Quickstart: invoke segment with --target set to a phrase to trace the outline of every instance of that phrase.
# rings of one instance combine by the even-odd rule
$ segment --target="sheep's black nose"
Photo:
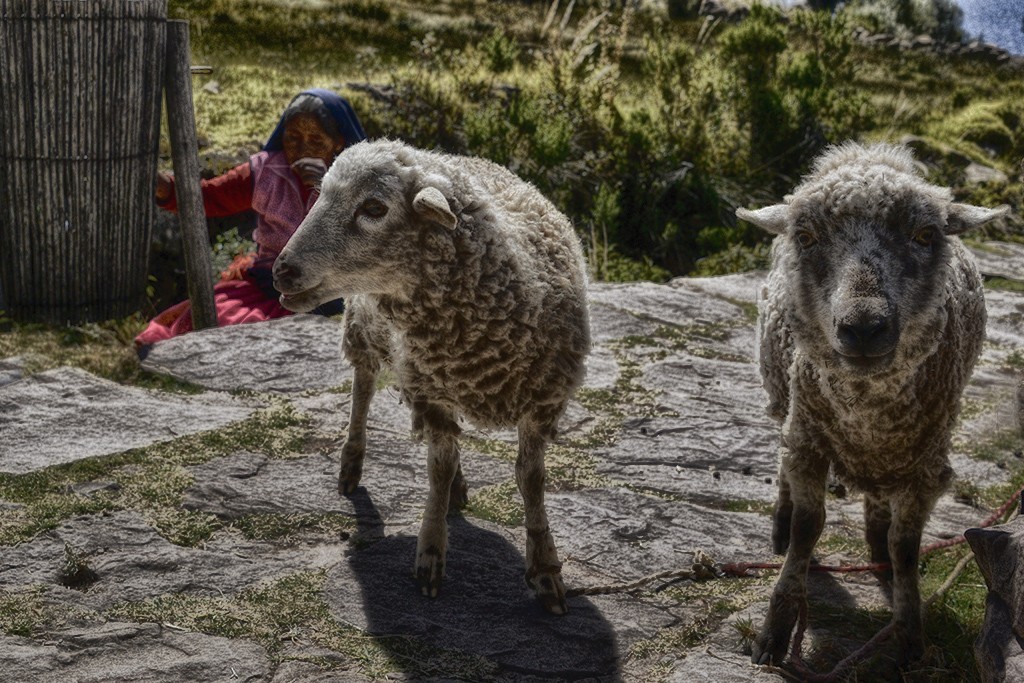
[[[844,323],[837,325],[837,337],[845,349],[856,355],[871,356],[883,355],[890,350],[893,326],[889,319],[872,317],[855,321],[851,323]]]
[[[298,266],[288,263],[284,257],[279,257],[275,262],[273,268],[273,274],[275,282],[285,283],[292,282],[301,278],[301,270]]]

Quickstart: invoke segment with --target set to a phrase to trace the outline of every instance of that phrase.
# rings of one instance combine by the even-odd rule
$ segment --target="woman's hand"
[[[158,203],[165,203],[171,198],[173,191],[173,175],[163,171],[157,171],[157,180],[155,196]]]
[[[295,161],[291,166],[292,170],[297,174],[305,186],[312,188],[318,188],[324,175],[327,173],[327,165],[323,159],[312,157],[304,157]]]

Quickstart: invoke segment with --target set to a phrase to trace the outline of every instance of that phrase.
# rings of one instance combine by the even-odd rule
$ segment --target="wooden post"
[[[208,232],[200,184],[200,171],[197,153],[198,147],[193,105],[190,59],[189,26],[187,21],[172,20],[167,22],[165,92],[175,185],[193,327],[196,330],[218,326],[213,291],[213,277]]]

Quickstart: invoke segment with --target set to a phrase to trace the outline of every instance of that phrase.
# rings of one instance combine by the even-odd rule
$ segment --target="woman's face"
[[[344,147],[344,141],[343,137],[332,138],[324,129],[315,115],[307,113],[301,113],[292,117],[285,126],[282,141],[283,150],[289,164],[293,164],[299,159],[306,157],[322,159],[326,165],[330,166],[334,158]]]

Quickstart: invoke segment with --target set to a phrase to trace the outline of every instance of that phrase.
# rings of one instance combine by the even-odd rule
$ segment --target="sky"
[[[1024,33],[1021,29],[1024,18],[1024,0],[956,0],[964,12],[964,30],[971,37],[983,37],[986,42],[993,43],[1015,54],[1024,54]],[[804,0],[772,0],[781,5],[794,5],[803,4]]]
[[[957,0],[964,13],[964,31],[973,36],[982,36],[986,42],[994,43],[1015,54],[1024,54],[1024,32],[1022,32],[1022,21],[1024,21],[1024,0]]]

